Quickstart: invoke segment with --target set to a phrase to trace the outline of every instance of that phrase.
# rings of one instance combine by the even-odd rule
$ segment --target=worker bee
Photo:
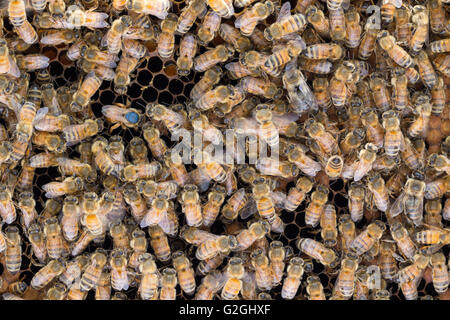
[[[336,210],[333,204],[326,204],[323,211],[322,215],[320,219],[321,235],[325,245],[328,247],[334,247],[337,243],[337,235],[338,237],[337,224]]]
[[[18,208],[21,210],[23,222],[26,228],[29,228],[32,223],[36,220],[38,215],[36,209],[35,210],[36,203],[31,192],[22,192],[19,196],[19,200],[17,204]]]
[[[107,262],[107,257],[105,253],[101,249],[97,249],[90,257],[90,261],[87,267],[81,277],[80,286],[81,291],[88,291],[96,287],[99,282],[104,268]]]
[[[309,176],[314,177],[322,169],[320,163],[315,161],[305,154],[301,148],[293,146],[288,148],[288,160],[293,163],[304,173]]]
[[[248,201],[248,197],[244,188],[242,188],[233,193],[233,194],[227,201],[221,211],[223,223],[230,223],[235,220],[240,212],[244,207]]]
[[[408,68],[414,64],[413,60],[409,54],[403,49],[398,45],[397,45],[394,37],[390,35],[387,31],[382,31],[378,36],[378,41],[381,48],[386,51],[390,58],[396,62],[400,67]]]
[[[242,288],[242,280],[245,274],[245,268],[242,259],[238,257],[232,257],[229,261],[226,270],[226,280],[221,293],[221,298],[225,300],[231,300],[235,299],[238,295]]]
[[[301,238],[296,243],[298,248],[304,253],[318,261],[322,264],[326,266],[331,266],[335,265],[336,261],[336,256],[335,252],[331,249],[327,248],[321,243],[312,239],[306,238]]]
[[[118,291],[125,290],[129,289],[129,280],[127,272],[127,264],[128,262],[125,253],[120,250],[116,249],[111,252],[110,264],[112,269],[111,272],[111,285],[113,289]]]
[[[442,77],[438,77],[436,85],[431,89],[431,100],[432,106],[431,113],[438,116],[443,112],[445,105],[446,97],[446,93],[444,89],[444,82]]]
[[[18,35],[20,39],[22,39],[25,43],[30,45],[38,42],[39,38],[37,33],[35,29],[32,25],[28,20],[25,20],[20,26],[16,26],[14,30]],[[44,64],[45,66],[45,62],[41,62],[43,66]],[[44,68],[49,65],[47,60],[47,64]],[[32,68],[28,68],[32,70],[34,69]],[[41,68],[37,68],[35,69],[39,69]]]
[[[101,41],[101,45],[107,48],[108,52],[113,55],[117,55],[120,51],[122,46],[122,38],[123,34],[125,34],[132,23],[131,16],[121,16],[112,22],[111,26],[105,34]]]
[[[341,296],[345,299],[350,299],[353,295],[355,289],[356,271],[358,268],[358,258],[349,254],[342,260],[341,265],[335,285],[333,295]]]
[[[396,200],[392,206],[390,212],[393,217],[404,211],[408,218],[416,225],[421,225],[423,218],[423,200],[425,192],[426,186],[426,182],[418,180],[422,178],[420,173],[416,173],[416,177],[419,179],[409,178],[406,182],[404,187],[404,191]]]
[[[229,18],[234,14],[234,10],[232,2],[232,0],[207,0],[206,2],[211,9],[219,16],[225,18]]]
[[[438,80],[437,76],[432,64],[431,63],[427,54],[424,50],[421,50],[417,55],[415,59],[417,64],[420,77],[425,86],[429,88],[433,88]],[[436,69],[439,69],[436,64],[436,61],[435,63]]]
[[[172,254],[172,259],[175,270],[176,268],[179,283],[181,288],[186,294],[191,295],[195,292],[196,285],[194,275],[194,271],[192,268],[191,263],[183,251],[177,251]]]
[[[91,98],[96,92],[100,87],[102,80],[93,72],[91,72],[86,75],[77,91],[73,94],[73,100],[70,107],[73,112],[79,112],[89,104]],[[68,130],[81,129],[81,131],[85,131],[86,129],[83,130],[83,125],[75,125],[65,128]],[[84,125],[91,122],[95,122],[93,119],[87,119]],[[91,123],[90,127],[92,131],[95,131],[93,126]]]
[[[1,41],[0,39],[0,73],[4,74],[8,74],[14,78],[18,78],[20,75],[20,71],[16,63],[10,54],[9,51],[6,41],[2,39]]]
[[[199,226],[203,223],[202,210],[200,203],[198,189],[195,185],[188,184],[184,186],[184,190],[181,197],[182,205],[182,210],[185,214],[188,225],[193,226]]]
[[[330,36],[333,41],[345,41],[346,33],[346,27],[345,23],[346,23],[344,11],[345,10],[341,7],[336,8],[338,9],[333,9],[329,10],[330,33]]]
[[[237,242],[234,236],[220,236],[214,239],[206,240],[205,242],[201,243],[196,252],[196,258],[200,260],[208,260],[213,258],[219,254],[224,254],[228,253],[237,246]]]
[[[67,194],[72,194],[82,190],[84,184],[82,179],[78,177],[69,177],[60,182],[51,182],[46,184],[41,187],[46,193],[46,198],[53,198],[61,196]]]
[[[432,276],[433,284],[435,291],[439,293],[443,293],[447,291],[450,282],[449,277],[448,269],[446,263],[446,259],[443,253],[439,252],[432,255],[430,259],[430,263],[432,267]]]
[[[433,180],[426,183],[424,197],[425,195],[425,199],[431,199],[440,198],[443,196],[447,189],[450,181],[448,177],[440,177],[438,178]]]
[[[49,258],[54,259],[59,259],[63,254],[65,250],[65,242],[63,238],[60,225],[56,217],[47,218],[44,222],[44,227],[43,229],[46,241],[46,245],[47,251]]]
[[[208,10],[203,19],[203,23],[199,27],[197,31],[197,35],[199,40],[199,43],[204,46],[214,39],[219,29],[221,21],[221,16],[217,14],[214,10]]]
[[[12,200],[12,195],[10,189],[5,185],[0,185],[0,215],[2,219],[6,224],[10,224],[16,220],[16,209]]]
[[[355,48],[359,45],[361,38],[362,29],[360,25],[360,17],[355,7],[351,6],[345,15],[346,36],[345,40],[347,48]]]
[[[179,57],[177,60],[178,75],[188,75],[193,66],[193,59],[196,53],[197,49],[197,41],[192,34],[186,34],[182,39],[179,50]]]
[[[21,237],[18,228],[14,226],[8,226],[5,230],[6,247],[5,254],[5,266],[8,272],[13,275],[17,274],[20,270],[22,259]]]
[[[324,13],[321,9],[314,5],[310,5],[306,11],[305,14],[307,20],[313,27],[316,32],[323,38],[328,39],[330,36],[330,27],[328,19],[325,17]]]
[[[215,221],[220,212],[221,206],[225,200],[226,192],[225,188],[219,185],[217,185],[208,195],[208,200],[202,209],[203,217],[203,225],[210,227]]]
[[[273,13],[274,9],[274,5],[271,1],[267,1],[264,3],[257,3],[250,8],[246,9],[238,18],[235,22],[235,27],[240,29],[241,33],[245,36],[250,36],[253,32],[257,24],[261,21],[265,19],[271,14]]]
[[[354,222],[357,222],[361,220],[363,216],[364,210],[365,188],[361,183],[356,182],[352,182],[349,187],[348,196],[349,200],[348,204],[351,217]]]
[[[304,273],[304,260],[298,257],[292,257],[287,268],[287,275],[283,282],[281,294],[282,298],[285,299],[292,300],[295,296],[301,283],[302,278]]]
[[[26,19],[25,2],[22,0],[11,0],[13,1],[9,1],[7,9],[10,23],[15,27],[19,27],[24,23]]]
[[[397,273],[399,283],[403,283],[406,282],[411,281],[421,276],[422,272],[422,271],[426,269],[429,263],[430,258],[426,256],[419,254],[415,254],[414,257],[413,263],[399,270],[398,275]]]
[[[419,105],[417,106],[415,111],[418,115],[418,116],[410,126],[407,131],[408,135],[414,138],[422,137],[422,138],[426,137],[426,134],[428,130],[428,126],[431,114],[432,107],[430,103],[424,103],[426,104]]]
[[[285,2],[282,6],[278,14],[277,21],[269,26],[264,31],[264,35],[267,40],[271,41],[280,39],[289,34],[302,30],[307,23],[305,16],[301,13],[293,15],[290,14],[291,7],[289,2]]]
[[[328,199],[328,195],[329,191],[325,186],[319,185],[315,191],[311,195],[311,201],[307,207],[305,213],[305,222],[307,226],[315,227],[319,224],[320,218],[323,213],[325,205]]]
[[[368,227],[354,239],[350,246],[350,251],[354,252],[355,254],[359,256],[368,251],[380,240],[383,234],[386,229],[386,225],[382,221],[378,220],[366,226]]]
[[[288,211],[292,211],[296,210],[306,197],[306,194],[310,192],[313,186],[312,181],[308,178],[306,177],[302,177],[297,180],[296,185],[296,186],[291,188],[289,191],[288,195],[285,202],[285,209]]]
[[[417,12],[412,16],[411,20],[416,26],[415,31],[411,38],[409,43],[410,47],[413,52],[417,52],[422,49],[423,46],[428,35],[428,30],[429,18],[427,13],[425,7],[421,6],[415,6],[413,10]]]
[[[30,286],[34,289],[38,290],[43,288],[47,285],[54,279],[60,275],[65,269],[65,265],[58,260],[52,260],[37,272],[32,279]]]
[[[202,54],[195,57],[194,62],[194,70],[198,72],[202,72],[207,70],[211,68],[219,63],[227,61],[234,53],[234,49],[228,45],[220,45],[212,49],[211,49]]]
[[[367,60],[371,56],[374,51],[378,33],[378,31],[380,28],[372,19],[368,19],[366,23],[364,28],[365,32],[362,37],[358,51],[358,58],[362,60]]]

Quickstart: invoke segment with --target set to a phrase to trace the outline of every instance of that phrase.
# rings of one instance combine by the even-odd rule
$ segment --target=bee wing
[[[8,56],[10,67],[8,73],[12,76],[17,78],[20,77],[20,71],[16,63],[13,59],[11,55]]]
[[[284,204],[287,196],[286,195],[286,194],[280,191],[274,191],[270,193],[271,198],[276,208],[284,208]]]
[[[391,217],[395,217],[401,213],[403,211],[404,207],[404,200],[405,194],[406,193],[402,192],[399,197],[395,200],[391,207],[389,211],[390,211]]]
[[[278,14],[276,22],[279,22],[286,18],[287,18],[292,15],[291,14],[290,11],[291,11],[291,7],[290,2],[285,2],[281,7],[278,13]]]
[[[275,114],[274,113],[272,117],[274,124],[278,127],[282,127],[287,125],[293,122],[295,122],[299,119],[299,115],[295,113],[291,112],[292,113],[288,113],[281,115]]]
[[[250,198],[242,209],[239,213],[240,217],[245,220],[246,219],[256,214],[257,213],[257,209],[255,200],[252,198]]]
[[[48,107],[46,107],[38,109],[36,115],[34,119],[34,124],[37,121],[39,121],[43,119],[48,112]]]

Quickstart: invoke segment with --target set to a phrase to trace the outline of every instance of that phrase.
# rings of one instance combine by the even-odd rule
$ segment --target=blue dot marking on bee
[[[139,119],[139,115],[135,112],[128,112],[125,116],[125,117],[130,123],[134,124],[138,123]]]

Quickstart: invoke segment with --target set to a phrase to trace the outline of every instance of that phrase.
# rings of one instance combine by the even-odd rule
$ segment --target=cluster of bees
[[[450,218],[449,179],[450,124],[447,87],[450,74],[450,29],[447,0],[403,1],[300,0],[296,3],[252,0],[191,0],[180,5],[166,0],[10,0],[3,4],[0,44],[0,100],[1,108],[0,145],[0,256],[3,272],[0,278],[0,293],[5,300],[38,299],[58,300],[161,299],[287,299],[334,300],[361,299],[392,300],[398,287],[401,299],[419,299],[418,287],[423,280],[433,285],[424,299],[448,299],[450,230],[446,227]],[[173,59],[180,78],[199,75],[186,103],[167,105],[158,103],[101,105],[101,110],[93,110],[93,99],[104,82],[110,82],[116,96],[127,95],[135,69],[154,52],[164,60]],[[173,153],[170,139],[184,129],[203,134],[206,147],[225,143],[225,129],[233,130],[235,137],[247,136],[243,152],[247,158],[258,158],[255,164],[222,164],[198,148],[194,153],[204,157],[190,165]],[[55,87],[49,67],[50,59],[41,48],[66,48],[65,64],[76,66],[79,81]],[[296,211],[307,236],[285,239],[285,216]],[[55,167],[58,173],[39,187],[46,193],[42,211],[36,193],[36,171]],[[330,199],[332,184],[343,181],[347,205],[341,212]],[[253,154],[262,141],[269,151],[278,150],[279,161]],[[22,277],[28,247],[33,275]],[[333,280],[329,286],[315,270],[322,268]],[[237,161],[238,153],[234,148],[229,155]]]

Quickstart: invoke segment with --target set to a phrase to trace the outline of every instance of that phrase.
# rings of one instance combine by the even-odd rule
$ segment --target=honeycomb
[[[199,81],[201,74],[193,71],[187,76],[178,76],[175,58],[164,59],[159,56],[156,50],[156,43],[149,41],[145,44],[149,51],[149,55],[140,60],[137,68],[131,75],[131,82],[125,95],[119,95],[113,91],[113,82],[104,80],[100,88],[91,99],[90,114],[83,117],[102,117],[101,109],[103,105],[122,103],[145,113],[145,106],[150,103],[158,103],[166,106],[178,103],[187,103],[190,92],[195,83]],[[320,229],[307,227],[304,220],[307,202],[305,200],[294,212],[281,211],[280,216],[286,227],[281,234],[269,233],[268,240],[279,240],[285,245],[291,246],[295,255],[299,255],[310,263],[305,270],[305,275],[317,275],[320,279],[327,297],[331,296],[337,277],[337,270],[328,268],[300,253],[295,243],[299,238],[310,238],[321,241]],[[38,44],[30,47],[25,53],[42,53],[50,59],[49,69],[55,89],[70,85],[78,80],[81,75],[78,71],[75,63],[67,59],[68,44],[54,47]],[[16,281],[23,281],[29,284],[34,274],[42,267],[32,256],[30,243],[23,241],[22,246],[23,253],[21,271],[13,276],[7,272],[4,266],[4,254],[0,259],[0,273],[4,279],[0,293],[5,292],[7,285]],[[330,180],[322,171],[315,178],[317,184],[329,185],[328,201],[335,205],[338,217],[348,213],[348,182],[342,179]],[[61,176],[56,167],[36,169],[33,181],[33,192],[35,196],[37,212],[42,212],[46,199],[42,186],[47,183],[53,181]],[[433,287],[431,276],[431,267],[427,267],[418,287],[419,299],[434,298],[448,299],[448,293],[439,297]],[[121,136],[126,146],[134,137],[143,137],[142,130],[122,127],[111,129],[112,124],[105,122],[105,128],[101,134],[106,137],[116,135]],[[187,252],[195,270],[199,262],[195,256],[195,247],[178,237],[168,237],[172,251],[181,250]],[[245,219],[239,218],[232,225],[225,225],[218,219],[211,228],[211,233],[218,234],[225,232],[232,234],[242,229],[251,218]],[[355,225],[361,230],[369,223],[377,219],[387,222],[385,215],[376,210],[367,210],[364,214],[364,218]],[[386,288],[392,295],[393,300],[403,300],[404,297],[397,283],[389,282]],[[90,253],[101,247],[109,251],[112,247],[111,239],[107,236],[102,244],[91,243],[85,251]],[[162,137],[169,148],[175,144],[167,136],[167,129],[156,121],[152,120],[161,132]],[[27,299],[43,298],[44,291],[38,291],[28,288],[23,297]],[[138,299],[137,286],[132,284],[130,289],[124,292],[128,299]],[[178,14],[186,5],[185,1],[173,1],[172,12]],[[14,34],[8,18],[3,18],[6,36]],[[302,285],[296,295],[297,299],[307,299],[306,286]],[[281,284],[270,291],[273,299],[280,299]],[[67,154],[76,158],[81,155],[75,148],[68,148]],[[193,298],[178,289],[176,298],[187,299]],[[20,164],[9,173],[16,176],[21,173],[22,168]],[[336,108],[330,107],[330,120],[336,120]],[[180,226],[186,225],[183,214],[178,215]],[[443,252],[447,258],[450,253],[450,246],[444,246]],[[175,35],[175,49],[177,51],[181,36]],[[216,36],[212,45],[222,44],[223,40]],[[291,181],[285,181],[287,191],[295,184]],[[36,79],[36,72],[30,72],[30,83]],[[157,261],[160,270],[170,264]],[[356,1],[358,6],[367,6],[368,1]],[[86,299],[94,299],[94,292],[90,290]],[[181,212],[181,205],[175,201],[176,212]],[[447,110],[450,97],[450,91],[447,84]],[[15,224],[20,228],[22,239],[26,236],[20,224]],[[99,191],[99,186],[90,186],[91,191]],[[305,72],[310,83],[314,75]],[[192,30],[196,30],[201,22],[196,21]],[[249,187],[238,181],[238,188]],[[371,265],[372,261],[362,261],[362,265]],[[197,286],[203,277],[196,276]],[[2,123],[10,130],[6,121],[2,118]],[[265,22],[266,26],[274,22],[269,19]],[[444,227],[449,227],[449,221],[444,221]],[[442,121],[448,126],[448,117]],[[200,53],[204,52],[206,48],[200,47]],[[243,9],[236,9],[237,15]],[[353,58],[351,50],[348,58]],[[232,80],[228,80],[230,84],[236,84]],[[135,223],[131,221],[127,221],[131,226]],[[296,1],[291,1],[294,8]],[[226,266],[226,261],[219,268]],[[448,78],[444,79],[448,84]],[[202,199],[206,198],[204,193]]]

